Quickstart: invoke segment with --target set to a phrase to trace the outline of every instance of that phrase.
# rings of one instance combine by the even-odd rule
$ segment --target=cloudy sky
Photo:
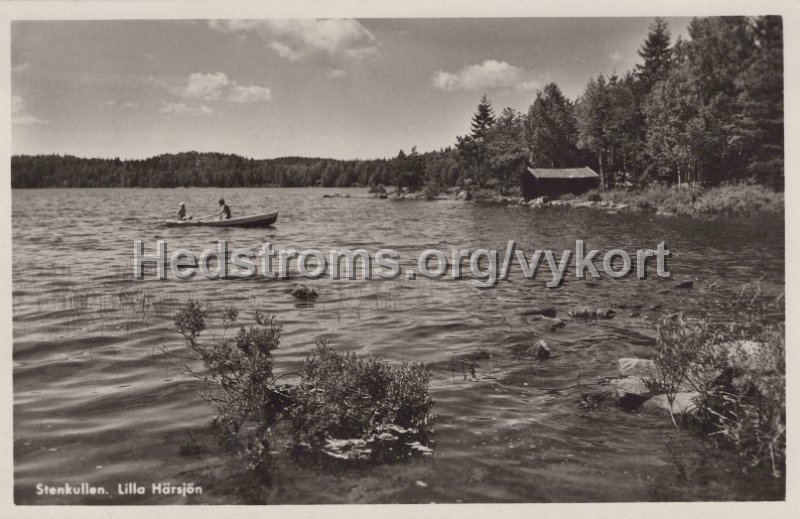
[[[456,135],[467,133],[471,116],[483,92],[488,94],[497,112],[507,105],[525,111],[542,85],[554,80],[571,99],[577,97],[591,76],[628,71],[639,59],[636,53],[652,20],[643,18],[585,19],[446,19],[135,21],[12,22],[12,151],[16,154],[58,153],[82,156],[134,158],[190,150],[235,153],[256,158],[300,155],[342,158],[389,157],[416,144],[421,152],[454,144]],[[686,34],[687,18],[667,18],[674,36]]]

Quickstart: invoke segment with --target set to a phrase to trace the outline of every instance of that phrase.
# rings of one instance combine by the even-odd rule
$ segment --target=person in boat
[[[229,207],[221,197],[218,202],[220,207],[220,211],[217,214],[219,220],[225,220],[231,218],[231,211]]]
[[[180,221],[186,220],[186,213],[185,202],[181,202],[179,208],[177,212],[176,219]]]

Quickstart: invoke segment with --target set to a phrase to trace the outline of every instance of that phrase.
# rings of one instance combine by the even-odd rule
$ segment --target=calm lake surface
[[[591,209],[550,208],[534,209],[452,201],[397,201],[372,199],[363,189],[194,189],[13,190],[14,450],[16,503],[162,504],[193,503],[537,502],[782,499],[784,485],[764,478],[740,476],[730,455],[672,428],[669,420],[607,407],[586,410],[580,403],[581,393],[602,387],[608,378],[618,376],[617,358],[651,356],[655,345],[655,322],[664,312],[702,312],[718,304],[711,283],[733,287],[762,278],[765,290],[784,290],[784,222],[780,219],[701,220],[604,213]],[[270,488],[255,491],[243,459],[216,454],[181,455],[179,446],[191,436],[200,438],[216,411],[197,395],[203,385],[182,373],[178,361],[162,352],[187,353],[171,317],[191,296],[209,305],[211,312],[236,304],[242,322],[250,324],[254,309],[277,315],[284,327],[283,343],[275,353],[278,373],[296,371],[318,338],[328,338],[337,349],[432,365],[436,415],[435,455],[394,464],[333,471],[299,466],[279,451]],[[199,253],[226,238],[231,248],[257,249],[267,240],[276,248],[336,248],[393,249],[401,253],[401,266],[415,268],[418,253],[429,248],[504,248],[510,238],[529,254],[536,248],[574,249],[576,239],[585,239],[589,248],[638,250],[666,241],[673,255],[668,266],[675,277],[695,279],[695,290],[664,290],[675,283],[657,279],[654,264],[647,280],[576,280],[573,273],[558,290],[545,288],[549,268],[540,269],[541,279],[524,280],[517,266],[495,289],[479,290],[466,280],[310,280],[321,296],[314,304],[300,304],[287,292],[298,279],[268,281],[156,280],[151,269],[143,282],[132,281],[133,240],[144,240],[146,254],[154,254],[156,239],[166,239],[170,251],[182,247]],[[204,494],[187,498],[176,496],[36,497],[35,484],[92,483],[116,493],[117,483],[135,482],[142,485],[160,482],[201,484]],[[279,210],[277,225],[268,229],[164,228],[182,200],[195,216],[215,212],[218,197],[225,197],[236,216]],[[616,318],[605,321],[571,321],[557,332],[528,315],[531,309],[553,305],[562,319],[575,307],[606,307],[643,304],[641,311],[618,308]],[[515,360],[508,348],[545,339],[554,353],[547,362]],[[451,357],[480,350],[493,354],[476,367],[475,377],[450,368]],[[352,198],[323,198],[323,194],[340,192]],[[219,332],[223,323],[214,317],[209,326]]]

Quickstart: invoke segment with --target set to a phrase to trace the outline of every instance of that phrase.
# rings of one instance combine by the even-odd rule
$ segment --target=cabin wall
[[[578,194],[600,186],[599,177],[571,178],[538,178],[529,173],[523,176],[521,188],[525,201],[543,196],[552,197],[557,197],[566,194]]]

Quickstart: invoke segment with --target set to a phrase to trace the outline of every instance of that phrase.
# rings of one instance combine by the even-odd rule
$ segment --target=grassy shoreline
[[[640,190],[593,190],[574,199],[579,201],[611,203],[617,205],[627,205],[627,209],[634,211],[652,212],[663,215],[694,216],[708,217],[721,216],[751,216],[764,214],[781,215],[785,212],[784,194],[759,185],[739,184],[730,184],[711,188],[689,187],[684,188],[653,186]]]
[[[557,198],[540,197],[525,202],[517,187],[503,193],[500,189],[483,189],[471,187],[457,187],[438,190],[434,193],[428,190],[395,194],[387,198],[396,199],[458,200],[528,206],[533,208],[550,207],[594,208],[614,212],[653,213],[659,216],[686,216],[702,218],[728,217],[746,217],[762,215],[783,216],[785,209],[785,194],[760,185],[740,183],[712,187],[688,186],[651,186],[633,190],[611,189],[596,189],[577,195],[567,194]]]

